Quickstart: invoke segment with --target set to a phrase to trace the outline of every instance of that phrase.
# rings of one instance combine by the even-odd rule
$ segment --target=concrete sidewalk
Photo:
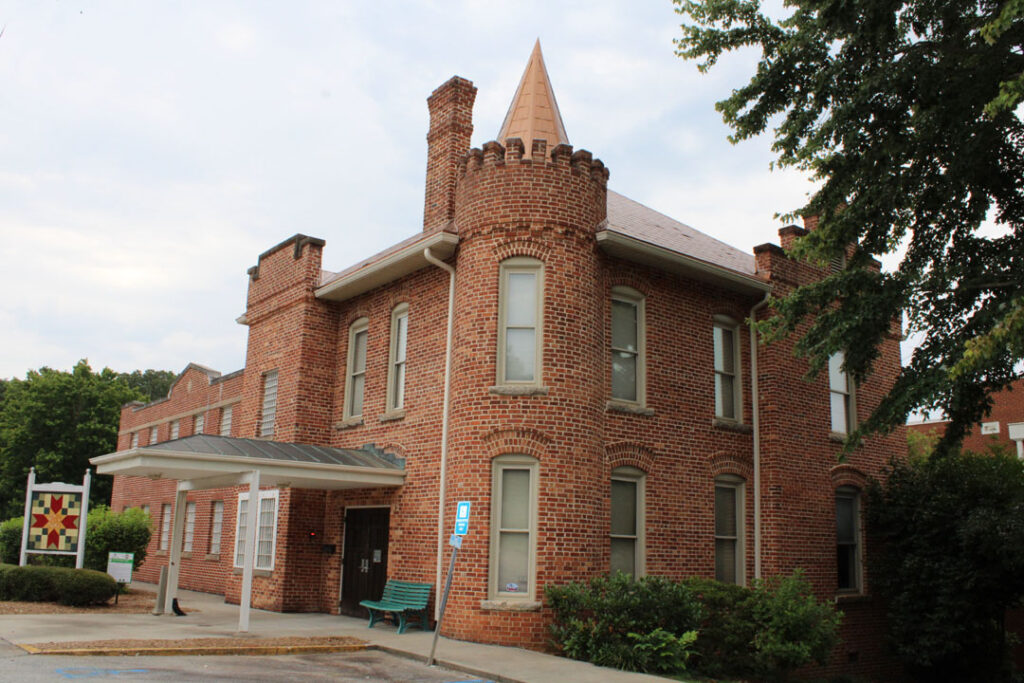
[[[348,636],[366,641],[369,647],[425,661],[430,651],[434,633],[413,628],[400,636],[390,624],[378,624],[372,629],[367,628],[367,620],[323,614],[288,614],[258,610],[251,611],[249,634],[237,634],[238,606],[223,603],[223,596],[179,590],[179,602],[184,608],[198,610],[185,616],[138,614],[82,614],[0,615],[0,637],[16,645],[31,645],[40,643],[132,639],[165,640],[250,637],[257,638]],[[523,649],[478,644],[442,638],[437,643],[436,660],[439,665],[497,681],[532,683],[569,681],[585,683],[665,681],[657,677],[618,671]],[[144,590],[156,590],[151,584],[134,584]]]

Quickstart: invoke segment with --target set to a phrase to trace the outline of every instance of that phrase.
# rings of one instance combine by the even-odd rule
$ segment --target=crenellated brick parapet
[[[574,151],[571,145],[560,144],[549,150],[545,140],[534,140],[528,155],[523,141],[518,138],[509,138],[505,145],[492,141],[468,153],[459,164],[456,195],[455,226],[461,236],[466,236],[486,225],[517,223],[552,228],[571,228],[591,234],[606,217],[608,169],[587,150]]]

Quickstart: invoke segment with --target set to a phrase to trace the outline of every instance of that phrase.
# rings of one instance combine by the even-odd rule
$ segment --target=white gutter
[[[372,257],[370,261],[352,271],[343,274],[315,289],[315,298],[336,301],[343,301],[426,267],[430,261],[425,255],[432,250],[435,255],[446,258],[453,254],[458,241],[458,235],[442,231],[427,235],[374,261],[378,256]]]
[[[754,579],[762,579],[762,554],[761,503],[759,397],[757,340],[756,321],[756,313],[767,304],[770,296],[770,292],[765,292],[763,299],[752,307],[750,314],[751,390],[752,398],[753,463],[754,539]]]
[[[449,295],[447,319],[446,344],[440,453],[439,492],[437,535],[435,605],[434,616],[436,621],[440,615],[440,598],[442,590],[442,567],[444,547],[444,524],[446,485],[446,476],[450,397],[451,370],[453,339],[453,320],[455,301],[455,268],[436,258],[428,247],[423,252],[424,259],[449,273]]]
[[[595,238],[600,248],[611,255],[672,272],[679,273],[700,280],[714,283],[736,291],[751,293],[768,292],[771,287],[770,283],[755,276],[746,274],[698,259],[685,254],[606,229],[596,233]]]

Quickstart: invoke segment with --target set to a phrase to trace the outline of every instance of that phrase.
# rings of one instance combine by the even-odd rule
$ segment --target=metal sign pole
[[[459,547],[455,546],[452,553],[449,569],[441,601],[439,615],[435,627],[433,641],[427,663],[428,667],[433,665],[435,652],[445,610],[448,596],[452,581],[453,572]]]

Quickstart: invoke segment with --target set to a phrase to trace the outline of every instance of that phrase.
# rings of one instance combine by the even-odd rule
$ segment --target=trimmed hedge
[[[677,673],[692,670],[710,678],[786,680],[794,670],[813,661],[823,663],[838,642],[838,627],[842,616],[829,601],[817,601],[799,569],[791,576],[755,581],[750,588],[697,578],[678,583],[656,575],[635,580],[624,574],[561,586],[548,586],[546,593],[555,618],[551,628],[554,644],[568,657],[623,669]]]
[[[56,567],[17,566],[8,564],[0,564],[0,600],[11,600],[41,602],[55,602],[70,606],[83,606],[107,603],[118,591],[119,587],[116,581],[106,573],[85,569],[75,569]]]
[[[17,517],[0,522],[0,563],[11,564],[18,564],[20,560],[20,549],[24,517]]]

